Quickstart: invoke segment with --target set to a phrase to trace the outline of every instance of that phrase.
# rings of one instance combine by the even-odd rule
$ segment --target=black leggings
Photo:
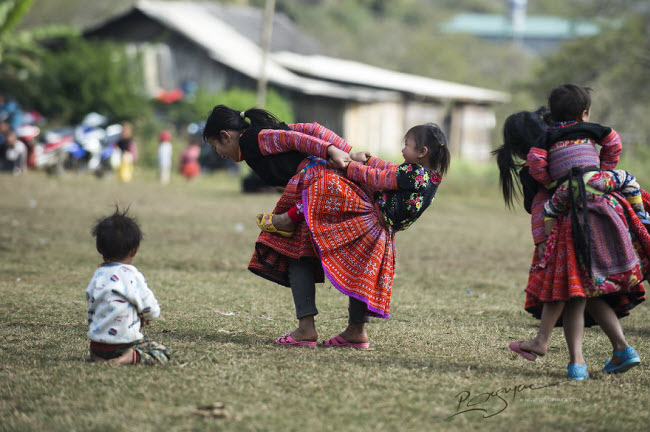
[[[314,266],[318,263],[313,259],[293,259],[289,258],[288,273],[289,271],[289,280],[295,306],[297,319],[309,316],[314,316],[318,314],[315,299],[315,287]],[[367,306],[365,302],[349,297],[349,323],[353,324],[371,321],[366,315],[367,310]]]

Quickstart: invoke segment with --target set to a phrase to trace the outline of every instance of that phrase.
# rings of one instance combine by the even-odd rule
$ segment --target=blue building
[[[443,24],[442,28],[443,32],[469,34],[481,38],[501,43],[519,43],[526,49],[534,53],[541,54],[555,50],[561,43],[570,40],[595,35],[600,32],[599,26],[592,22],[586,20],[549,16],[527,16],[519,10],[512,10],[510,16],[490,14],[466,13],[457,15],[449,21]]]

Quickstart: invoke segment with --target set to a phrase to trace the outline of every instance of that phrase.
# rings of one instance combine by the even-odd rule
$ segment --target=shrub
[[[67,40],[64,47],[44,54],[40,70],[31,83],[33,99],[27,103],[48,117],[69,123],[77,123],[88,113],[94,111],[107,116],[115,121],[133,119],[147,115],[150,111],[150,105],[144,89],[139,61],[135,61],[127,55],[122,46],[112,43],[101,43],[85,41],[77,38]]]

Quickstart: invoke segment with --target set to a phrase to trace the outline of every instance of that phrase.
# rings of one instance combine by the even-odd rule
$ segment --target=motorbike
[[[51,175],[61,175],[64,170],[64,164],[68,156],[67,147],[74,143],[73,129],[70,127],[62,127],[46,131],[37,142],[34,148],[34,167],[38,169],[42,169]]]
[[[69,144],[66,148],[68,156],[64,167],[75,171],[79,174],[86,172],[90,172],[101,178],[119,166],[120,156],[115,144],[119,139],[123,127],[118,124],[113,124],[104,128],[108,118],[96,113],[90,113],[84,119],[74,130],[74,142]]]

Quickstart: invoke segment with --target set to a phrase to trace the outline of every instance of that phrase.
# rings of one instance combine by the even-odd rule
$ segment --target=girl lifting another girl
[[[404,155],[422,161],[421,166],[412,163],[399,166],[371,157],[363,152],[350,155],[351,146],[331,131],[315,123],[286,125],[265,110],[254,109],[239,112],[221,105],[214,108],[207,120],[203,135],[207,142],[222,156],[238,162],[244,160],[268,184],[286,187],[272,214],[283,215],[298,203],[305,203],[307,223],[292,224],[288,232],[259,219],[258,223],[265,228],[258,238],[248,269],[260,276],[280,284],[291,287],[299,328],[276,339],[277,344],[314,347],[318,338],[314,318],[318,312],[315,302],[315,282],[324,282],[324,269],[336,281],[335,286],[350,296],[350,322],[355,324],[356,333],[349,332],[331,339],[327,346],[338,345],[368,348],[364,324],[368,315],[388,317],[394,267],[394,229],[406,229],[426,208],[432,200],[441,177],[449,166],[449,155],[444,136],[436,125],[422,126],[422,133],[409,132]],[[350,249],[357,248],[351,255],[365,254],[364,263],[375,262],[366,279],[359,285],[351,284],[346,274],[338,273],[327,264],[333,259],[329,249],[320,236],[334,242],[348,236],[358,236],[339,251],[350,257]],[[325,188],[331,192],[332,181],[339,184],[344,194],[325,202],[318,199]],[[353,180],[364,182],[370,186],[360,186],[342,177],[343,172],[330,167],[344,168]],[[375,239],[359,237],[362,224],[371,229]],[[323,260],[323,266],[316,257],[312,235]],[[385,195],[374,194],[380,189],[391,189],[396,191]],[[344,204],[356,206],[357,220]],[[272,216],[269,222],[278,222]]]
[[[525,203],[531,203],[526,210],[532,210],[533,233],[539,252],[534,256],[526,292],[526,309],[541,320],[538,334],[533,340],[510,343],[510,348],[530,360],[546,353],[554,325],[563,325],[570,355],[567,376],[572,379],[584,379],[589,377],[581,349],[584,325],[599,324],[611,341],[614,353],[603,369],[606,373],[623,372],[640,363],[638,355],[626,342],[618,318],[629,314],[629,310],[645,299],[641,282],[647,269],[650,238],[639,217],[647,218],[640,202],[642,192],[630,174],[615,168],[621,148],[619,135],[609,128],[587,122],[590,103],[587,91],[579,86],[563,85],[554,90],[549,98],[552,118],[560,122],[548,130],[538,115],[523,112],[510,116],[504,126],[504,146],[495,151],[501,173],[501,182],[506,202],[510,204],[515,190],[512,178],[517,169],[515,161],[528,152],[526,166],[520,170],[520,182],[524,185]],[[566,190],[582,189],[582,199],[573,202]],[[541,184],[560,183],[559,187],[546,190]],[[602,145],[600,159],[594,147],[595,142]],[[579,208],[583,216],[575,217]],[[547,216],[545,233],[543,217]]]
[[[338,290],[349,297],[349,319],[347,328],[341,333],[325,341],[322,346],[330,347],[352,346],[358,348],[369,347],[365,326],[367,316],[388,318],[396,258],[394,239],[395,232],[408,229],[432,203],[443,175],[449,167],[450,157],[445,136],[436,124],[426,124],[413,127],[406,133],[402,153],[404,161],[400,166],[362,152],[342,158],[346,168],[341,172],[332,170],[319,172],[317,181],[303,191],[302,201],[283,214],[265,214],[257,218],[260,228],[273,232],[281,231],[288,234],[300,227],[302,219],[305,220],[321,259],[321,265],[328,278]],[[287,335],[277,343],[287,343],[292,335]]]
[[[333,132],[316,123],[285,124],[266,110],[252,109],[240,112],[219,104],[212,111],[207,119],[203,134],[204,139],[219,155],[237,162],[245,161],[256,174],[269,185],[286,187],[273,212],[284,213],[302,199],[302,191],[314,182],[319,171],[330,169],[326,159],[330,158],[332,162],[343,165],[343,157],[347,158],[351,146]],[[316,256],[311,238],[306,226],[302,223],[290,238],[262,231],[257,240],[254,252],[248,267],[250,271],[266,279],[291,288],[294,300],[299,327],[293,333],[292,343],[297,346],[315,347],[318,335],[315,330],[314,317],[318,312],[315,306],[315,282],[324,282],[324,274]]]

